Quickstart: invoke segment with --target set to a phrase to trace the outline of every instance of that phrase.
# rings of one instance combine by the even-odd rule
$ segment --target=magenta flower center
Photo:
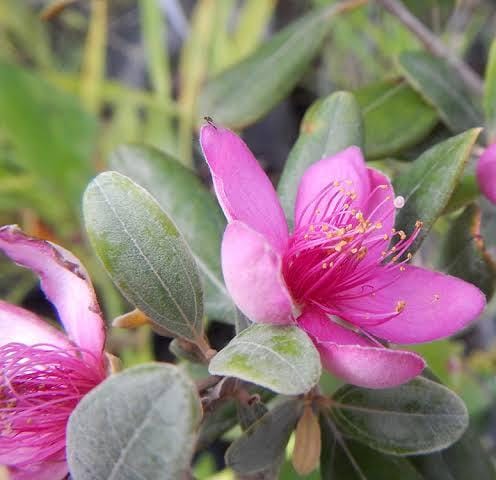
[[[17,343],[10,343],[0,347],[0,363],[2,370],[0,389],[0,457],[16,452],[20,460],[17,467],[29,466],[64,452],[66,426],[69,416],[83,396],[101,382],[105,377],[104,366],[87,351],[82,358],[80,350],[65,350],[49,345],[40,345],[28,346]]]
[[[334,181],[318,193],[301,214],[283,258],[283,276],[294,300],[301,306],[312,304],[331,314],[339,315],[342,302],[368,296],[376,296],[379,291],[389,286],[406,268],[402,265],[412,257],[406,251],[416,237],[422,225],[418,221],[412,235],[408,239],[404,231],[387,230],[382,223],[390,216],[395,207],[387,185],[380,185],[373,189],[365,200],[359,199],[349,179],[342,182]],[[363,317],[372,324],[388,320],[401,312],[406,304],[399,297],[395,304],[386,309],[380,308],[376,311],[364,310]],[[389,277],[387,282],[378,281],[378,270],[396,270],[398,276]]]

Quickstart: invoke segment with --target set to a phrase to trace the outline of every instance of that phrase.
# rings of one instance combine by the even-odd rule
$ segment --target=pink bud
[[[476,170],[477,180],[481,191],[491,203],[496,204],[496,143],[492,143],[482,154],[478,162]]]

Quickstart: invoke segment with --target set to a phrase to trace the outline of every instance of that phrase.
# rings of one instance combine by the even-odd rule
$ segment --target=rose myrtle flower
[[[405,383],[420,373],[426,364],[420,356],[412,352],[385,348],[379,339],[401,344],[421,343],[445,337],[463,328],[480,313],[485,304],[485,296],[475,287],[457,278],[406,264],[411,256],[406,253],[422,225],[418,221],[414,233],[408,238],[404,232],[394,230],[395,206],[394,192],[389,179],[381,173],[366,166],[360,148],[352,147],[311,165],[301,178],[295,204],[293,233],[289,233],[284,214],[272,184],[244,142],[232,132],[209,123],[202,127],[200,139],[204,155],[210,168],[217,197],[228,221],[222,244],[222,269],[227,288],[240,310],[253,322],[283,325],[296,324],[311,337],[320,353],[323,365],[333,374],[352,384],[372,388],[385,388]],[[397,242],[390,246],[392,238]]]
[[[480,157],[476,169],[476,174],[478,183],[481,191],[491,203],[496,204],[496,143],[494,143],[486,148]]]
[[[102,381],[107,374],[104,353],[105,332],[101,313],[88,274],[77,258],[61,247],[46,241],[29,237],[15,226],[0,227],[0,250],[21,266],[31,269],[40,277],[42,290],[55,307],[65,330],[65,335],[34,314],[19,307],[0,301],[0,365],[2,372],[0,383],[0,464],[8,465],[12,480],[58,480],[64,478],[68,472],[65,456],[66,425],[70,415],[82,397]]]

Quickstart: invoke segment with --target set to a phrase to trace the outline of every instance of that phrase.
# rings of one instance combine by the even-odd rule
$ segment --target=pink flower
[[[477,164],[476,171],[477,180],[481,191],[491,203],[496,204],[496,143],[494,143],[486,148],[482,154]]]
[[[377,338],[403,344],[425,342],[448,336],[461,329],[478,316],[485,304],[484,295],[474,286],[456,278],[409,265],[402,260],[420,228],[408,239],[403,231],[394,231],[394,193],[389,179],[376,170],[367,168],[359,148],[351,147],[333,156],[318,161],[307,170],[300,181],[294,213],[294,231],[289,234],[283,211],[272,184],[242,140],[231,131],[209,124],[201,129],[201,144],[212,174],[216,194],[228,221],[222,244],[222,267],[227,288],[241,311],[254,322],[276,324],[296,324],[307,332],[319,350],[323,364],[330,372],[350,383],[371,388],[386,388],[404,383],[421,373],[426,363],[416,353],[385,348]],[[393,236],[397,241],[394,247],[389,246]]]
[[[0,463],[9,467],[12,480],[58,480],[64,478],[68,472],[65,456],[65,444],[66,426],[69,416],[83,396],[102,381],[106,375],[104,352],[105,333],[101,313],[87,273],[76,257],[62,248],[49,242],[29,237],[15,226],[0,227],[0,249],[18,264],[34,271],[40,278],[43,291],[56,308],[67,335],[65,335],[32,313],[16,306],[0,301],[0,366],[2,370],[0,385]]]

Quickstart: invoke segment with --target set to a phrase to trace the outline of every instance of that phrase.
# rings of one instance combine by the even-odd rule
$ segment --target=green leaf
[[[303,407],[303,401],[299,399],[293,399],[276,406],[250,427],[236,440],[229,447],[225,456],[227,465],[240,474],[247,474],[256,473],[271,468],[283,457],[286,445],[300,415]]]
[[[203,279],[206,314],[210,317],[230,323],[234,323],[236,313],[234,305],[224,285],[220,265],[220,248],[222,235],[225,228],[225,219],[215,199],[194,173],[179,163],[173,158],[156,149],[140,145],[128,145],[117,148],[110,157],[110,167],[129,177],[152,194],[163,209],[174,220],[190,247]]]
[[[494,480],[496,477],[496,471],[492,459],[483,448],[479,439],[475,433],[469,428],[461,438],[460,440],[447,449],[428,455],[417,456],[410,459],[413,464],[422,475],[425,480],[464,480],[472,478],[479,480]]]
[[[218,123],[233,128],[241,128],[258,120],[282,100],[297,83],[320,48],[326,32],[331,14],[319,10],[308,14],[279,32],[244,60],[210,80],[201,91],[199,98],[198,118],[209,115]]]
[[[479,105],[479,99],[474,98],[465,86],[463,80],[459,77],[458,73],[448,66],[444,60],[424,52],[403,52],[399,58],[400,68],[406,79],[414,89],[418,91],[437,111],[442,120],[453,132],[458,133],[473,127],[483,126],[483,117]]]
[[[404,230],[408,235],[413,232],[417,220],[423,221],[423,227],[414,243],[410,249],[412,253],[418,248],[435,221],[444,210],[457,184],[466,164],[473,146],[480,132],[480,129],[472,129],[440,143],[429,149],[413,162],[411,168],[395,179],[394,186],[396,194],[404,197],[406,203],[397,214],[395,226],[397,230]]]
[[[78,211],[81,195],[92,174],[91,158],[95,145],[97,129],[97,119],[82,110],[77,99],[59,90],[39,77],[15,66],[0,62],[0,128],[16,149],[15,161],[28,172],[36,176],[38,182],[37,187],[47,195],[52,196],[57,195],[59,200],[64,199],[69,204],[59,201],[56,208],[61,210],[71,206],[74,211]]]
[[[67,430],[67,455],[71,476],[74,480],[107,479],[133,480],[137,478],[144,479],[178,480],[189,468],[196,437],[196,431],[201,414],[201,407],[194,385],[179,368],[169,364],[144,364],[110,377],[84,397],[70,417]]]
[[[408,455],[434,452],[447,447],[460,438],[468,424],[468,413],[460,398],[444,386],[423,377],[419,377],[399,387],[380,390],[373,390],[352,386],[344,386],[334,396],[332,410],[335,421],[343,433],[375,449],[388,454],[399,455]]]
[[[206,412],[200,428],[199,436],[197,444],[197,451],[205,450],[210,444],[236,426],[237,422],[237,412],[235,402],[230,399],[215,410],[211,412]]]
[[[437,115],[434,109],[427,104],[406,82],[394,80],[380,83],[362,88],[354,93],[362,111],[365,131],[365,154],[368,159],[385,157],[400,152],[404,149],[413,146],[425,138],[437,123]]]
[[[492,41],[487,64],[485,77],[483,102],[485,113],[485,120],[486,120],[488,143],[493,143],[496,139],[496,38]]]
[[[384,480],[388,479],[415,480],[423,480],[422,476],[418,473],[408,460],[397,456],[386,455],[370,448],[358,442],[345,438],[338,433],[330,418],[322,413],[320,422],[322,437],[322,446],[320,467],[322,480]]]
[[[485,248],[483,239],[480,232],[481,212],[477,205],[471,204],[452,222],[450,228],[446,234],[441,251],[440,266],[442,270],[451,275],[456,276],[473,284],[483,291],[489,301],[494,292],[496,279],[496,265]]]
[[[301,329],[291,326],[284,327],[259,324],[250,327],[240,333],[210,361],[209,372],[214,375],[231,376],[263,386],[276,392],[288,395],[295,395],[307,392],[318,382],[321,372],[321,365],[319,355],[311,340]]]
[[[360,109],[353,95],[347,92],[336,92],[324,99],[316,102],[309,108],[304,117],[300,127],[300,135],[290,153],[282,174],[278,187],[278,192],[289,223],[293,224],[293,210],[299,183],[306,169],[324,157],[332,155],[352,145],[363,147],[363,129]]]
[[[91,244],[112,279],[127,299],[156,323],[174,334],[196,342],[203,336],[203,311],[201,281],[195,262],[185,241],[173,223],[149,193],[126,177],[116,172],[105,172],[96,177],[87,188],[83,201],[84,220]]]
[[[451,213],[477,200],[480,194],[479,186],[475,175],[465,172],[463,176],[460,179],[443,213]]]

